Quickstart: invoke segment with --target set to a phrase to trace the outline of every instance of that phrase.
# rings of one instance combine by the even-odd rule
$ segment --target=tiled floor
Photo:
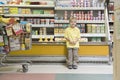
[[[104,64],[79,64],[78,69],[68,69],[65,64],[39,64],[29,65],[29,69],[27,73],[22,73],[22,66],[20,65],[16,65],[12,64],[14,65],[8,66],[0,67],[0,80],[112,80],[113,76],[113,67],[112,65]]]
[[[0,74],[0,80],[112,80],[113,76],[112,78],[112,74],[51,74],[53,73],[49,74],[42,74],[38,73],[40,74]]]
[[[112,74],[113,72],[113,67],[112,65],[104,64],[79,64],[78,69],[68,69],[65,64],[53,64],[49,63],[51,64],[37,64],[29,65],[29,66],[28,70],[29,69],[27,73],[70,73],[74,74],[72,73],[87,74]],[[16,65],[12,64],[14,65],[8,66],[0,67],[0,73],[21,73],[22,66],[20,65]]]

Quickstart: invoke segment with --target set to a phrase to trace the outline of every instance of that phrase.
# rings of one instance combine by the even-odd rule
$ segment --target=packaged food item
[[[48,38],[46,36],[44,41],[47,42],[48,42]]]
[[[28,37],[26,38],[25,39],[25,49],[27,50],[31,48],[31,41],[29,37]]]
[[[31,24],[29,23],[27,24],[26,25],[26,32],[30,33],[31,29]]]
[[[53,37],[50,37],[50,42],[53,42]]]
[[[7,36],[12,36],[13,35],[12,26],[13,25],[8,25],[10,26],[6,26],[6,30]]]
[[[42,42],[43,40],[41,36],[39,39],[39,42]]]
[[[10,51],[13,51],[20,50],[20,36],[15,36],[13,37],[9,37],[10,49]]]
[[[91,33],[92,31],[92,24],[87,24],[87,33]]]
[[[22,33],[23,32],[22,27],[19,23],[17,23],[12,26],[12,27],[15,34],[18,35]]]
[[[25,44],[21,44],[21,50],[25,50]]]
[[[3,37],[4,36],[0,35],[0,46],[3,46],[4,44]]]

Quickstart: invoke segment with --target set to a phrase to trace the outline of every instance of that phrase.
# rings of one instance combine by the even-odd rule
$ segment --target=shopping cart
[[[9,63],[6,62],[8,61],[7,58],[9,55],[9,53],[6,53],[5,49],[3,48],[2,54],[1,52],[0,54],[0,58],[1,56],[0,61],[0,67],[2,67],[14,65],[21,65],[22,67],[22,72],[28,72],[28,67],[31,63],[31,61],[21,61],[17,63],[13,64]]]
[[[27,72],[28,70],[28,65],[32,62],[30,61],[24,61],[26,60],[20,61],[20,62],[16,64],[5,63],[3,63],[8,61],[7,59],[10,54],[11,51],[22,50],[29,50],[31,47],[31,27],[30,27],[31,25],[29,23],[25,22],[17,22],[17,23],[6,25],[2,25],[2,23],[0,23],[0,58],[1,56],[0,61],[0,67],[2,67],[12,65],[22,65],[22,72]],[[21,46],[24,45],[24,47]]]

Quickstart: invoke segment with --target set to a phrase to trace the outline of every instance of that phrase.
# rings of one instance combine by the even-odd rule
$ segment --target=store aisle
[[[102,64],[80,64],[78,68],[79,69],[71,69],[71,70],[66,67],[65,64],[35,64],[33,65],[29,65],[29,71],[26,73],[22,73],[21,70],[22,69],[21,65],[14,65],[16,66],[12,65],[13,66],[0,67],[0,80],[10,80],[8,79],[15,80],[112,80],[113,76],[113,69],[112,65]]]
[[[54,74],[59,73],[70,73],[74,74],[72,73],[85,74],[113,74],[113,67],[112,65],[104,64],[80,64],[78,67],[78,69],[68,69],[65,64],[55,64],[49,63],[51,64],[35,64],[27,66],[29,67],[29,69],[27,73],[56,73]],[[0,67],[0,73],[21,73],[22,66],[20,65],[16,65],[12,64],[14,65],[8,66]]]
[[[52,74],[1,74],[0,76],[0,80],[112,80],[112,74],[54,74],[50,73]]]

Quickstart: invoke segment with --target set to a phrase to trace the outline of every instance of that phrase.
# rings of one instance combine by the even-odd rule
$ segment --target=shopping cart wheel
[[[22,65],[23,70],[22,68],[23,72],[28,72],[28,64],[22,64]]]

